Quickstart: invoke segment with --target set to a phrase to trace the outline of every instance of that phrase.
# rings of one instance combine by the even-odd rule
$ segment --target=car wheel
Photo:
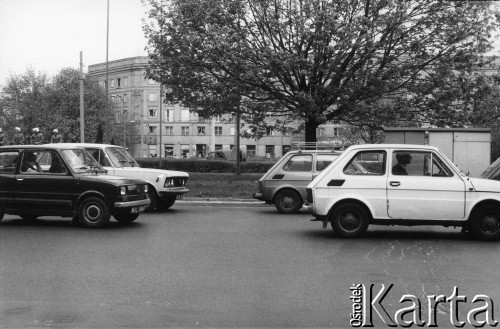
[[[302,206],[302,199],[299,193],[293,190],[287,189],[289,190],[283,190],[278,193],[275,198],[275,205],[278,211],[282,213],[288,214],[297,213]]]
[[[38,215],[20,215],[20,217],[24,220],[29,221],[33,221],[37,219],[38,217]]]
[[[337,207],[331,214],[329,219],[331,222],[332,229],[342,237],[347,238],[352,238],[360,236],[367,231],[370,216],[365,208],[355,203],[344,203]]]
[[[150,203],[146,209],[146,211],[150,212],[155,210],[156,209],[157,209],[158,202],[158,198],[154,189],[150,186],[149,185],[148,194],[150,201]]]
[[[112,216],[119,222],[122,223],[130,223],[136,220],[139,216],[138,212],[137,214],[116,214]]]
[[[105,202],[101,198],[97,197],[88,197],[82,201],[78,209],[78,215],[80,223],[84,226],[90,228],[96,228],[101,227],[108,224],[111,215],[110,214],[109,208]]]
[[[173,197],[163,198],[157,203],[157,209],[160,210],[166,210],[173,206],[176,201],[176,196]]]
[[[485,206],[475,211],[471,219],[470,229],[475,237],[481,240],[495,241],[500,239],[500,211],[499,207],[493,206]]]

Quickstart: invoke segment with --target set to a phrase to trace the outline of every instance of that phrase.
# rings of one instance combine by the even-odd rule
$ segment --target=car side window
[[[19,156],[19,152],[10,150],[9,151],[1,152],[0,155],[0,173],[13,174],[15,173],[16,165],[17,160]]]
[[[312,155],[296,155],[291,157],[283,167],[284,172],[285,171],[294,172],[308,172],[312,171]]]
[[[343,172],[348,175],[384,175],[386,166],[386,151],[361,151],[356,154],[346,166]]]
[[[23,161],[21,165],[21,172],[31,174],[67,174],[68,170],[59,156],[56,151],[41,151],[34,153],[28,151],[23,154]]]
[[[449,177],[453,175],[450,169],[443,163],[441,159],[432,152],[412,151],[394,151],[392,158],[392,174],[395,175],[422,176],[432,176]]]
[[[319,154],[317,155],[316,156],[316,171],[318,171],[318,172],[323,170],[332,162],[339,157],[338,156],[337,154]]]

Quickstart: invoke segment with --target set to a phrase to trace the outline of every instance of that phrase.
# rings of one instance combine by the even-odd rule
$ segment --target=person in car
[[[38,162],[36,162],[36,156],[34,153],[28,152],[23,156],[23,161],[21,165],[21,172],[42,172],[42,169]]]
[[[409,153],[396,153],[396,156],[397,164],[393,166],[392,170],[392,174],[395,175],[408,175],[408,173],[406,169],[407,165],[411,163],[412,157]]]

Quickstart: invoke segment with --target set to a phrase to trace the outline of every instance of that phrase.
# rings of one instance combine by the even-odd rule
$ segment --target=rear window
[[[312,155],[295,155],[290,158],[283,168],[284,171],[295,172],[311,172],[312,170]]]
[[[8,151],[0,153],[0,173],[14,173],[15,171],[15,167],[16,163],[19,153],[18,151]]]
[[[386,151],[363,151],[359,152],[355,155],[344,169],[344,174],[351,175],[381,175],[385,174],[386,158]]]

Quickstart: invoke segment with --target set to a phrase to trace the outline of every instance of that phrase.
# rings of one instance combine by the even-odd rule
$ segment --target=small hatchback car
[[[178,196],[182,195],[190,191],[186,186],[189,174],[185,172],[141,167],[127,150],[121,146],[104,144],[82,143],[70,143],[61,145],[75,146],[84,148],[107,170],[108,174],[144,180],[149,184],[149,197],[151,201],[149,208],[151,210],[166,210],[173,206]]]
[[[339,156],[341,152],[328,150],[301,150],[287,152],[277,163],[264,174],[256,184],[257,192],[253,193],[253,198],[264,201],[269,204],[274,203],[278,211],[282,213],[296,213],[301,209],[306,197],[306,186],[325,168]]]
[[[466,177],[447,157],[436,148],[431,146],[396,144],[379,144],[377,145],[359,145],[350,147],[329,167],[308,185],[306,209],[311,210],[317,220],[323,221],[324,228],[329,221],[333,229],[342,237],[357,237],[364,233],[370,224],[389,225],[428,225],[457,226],[471,232],[478,238],[484,240],[498,240],[500,236],[500,182],[486,179]]]
[[[15,214],[27,220],[33,220],[41,216],[51,216],[72,217],[75,222],[90,228],[102,227],[108,223],[111,215],[120,222],[131,222],[137,219],[139,215],[150,203],[146,182],[141,180],[107,175],[104,170],[87,151],[81,148],[62,146],[58,144],[37,146],[16,146],[0,147],[0,220],[7,214]]]

